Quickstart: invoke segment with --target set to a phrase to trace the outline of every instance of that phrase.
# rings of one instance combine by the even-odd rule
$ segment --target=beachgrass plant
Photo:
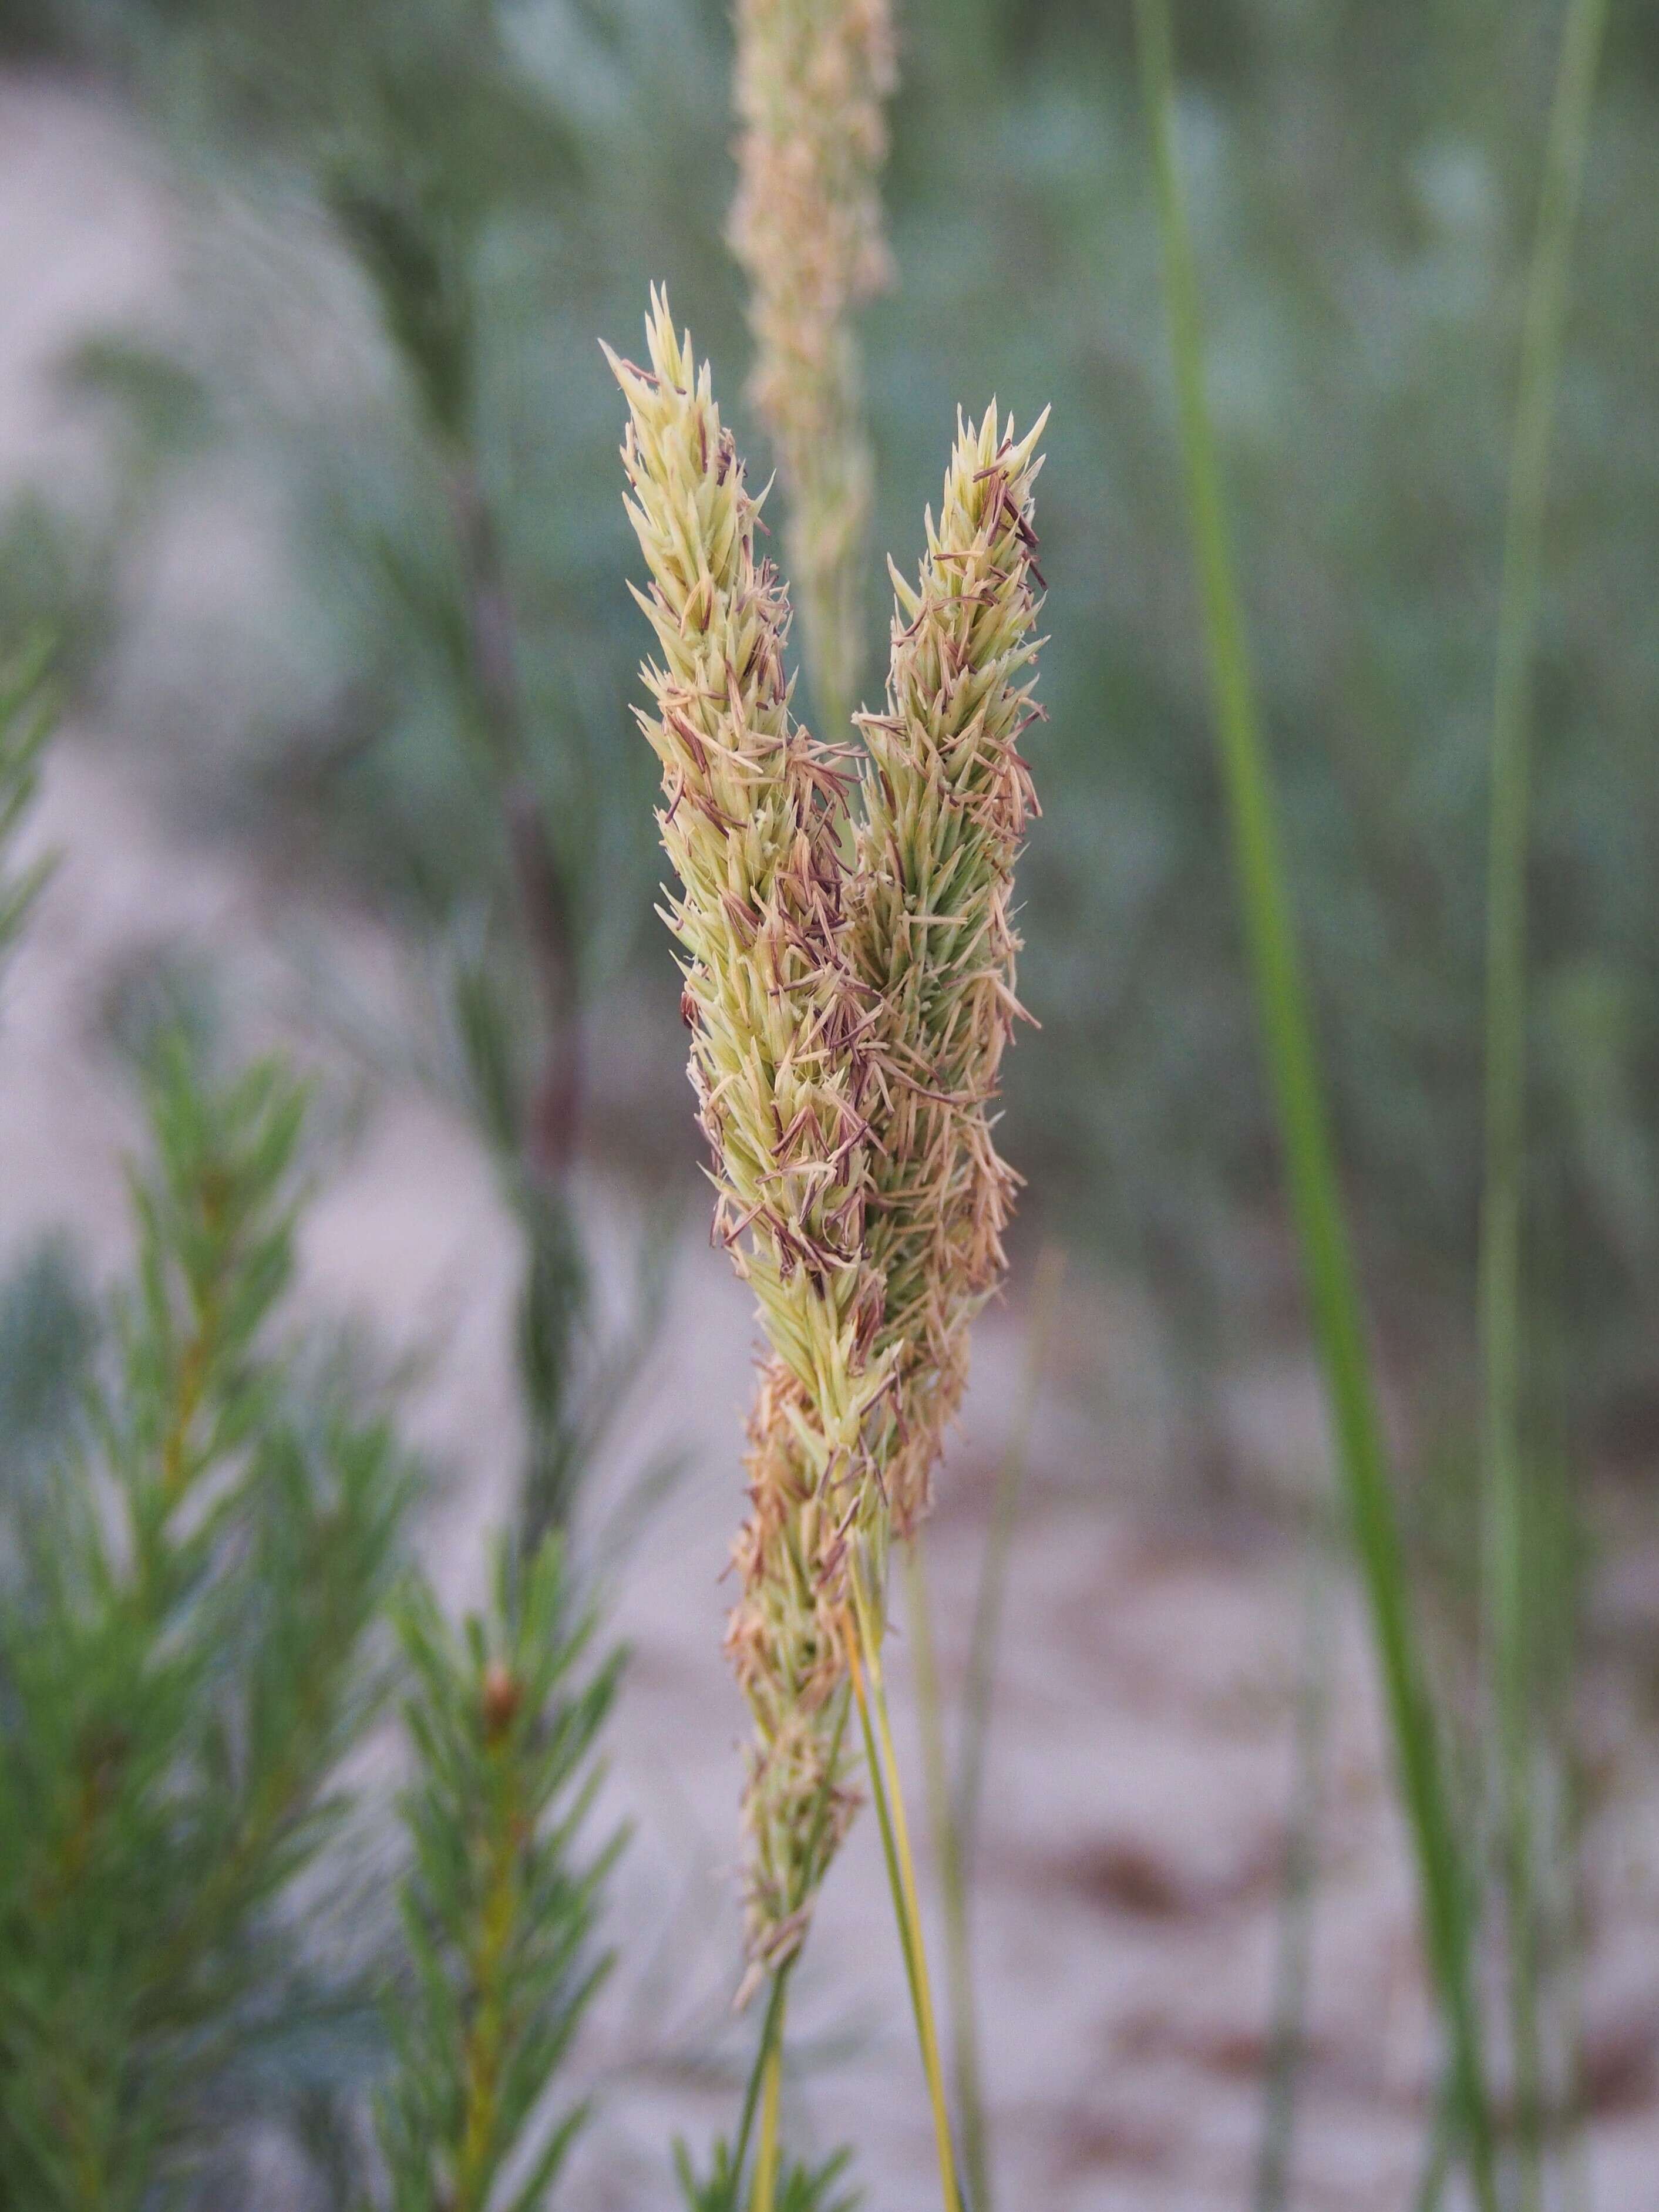
[[[735,9],[738,186],[730,220],[730,241],[750,280],[750,319],[757,351],[750,391],[775,445],[789,504],[784,547],[805,632],[807,665],[824,727],[840,729],[855,698],[866,651],[860,569],[871,508],[872,461],[861,410],[860,358],[851,312],[891,281],[877,184],[887,147],[884,102],[895,80],[894,44],[887,0],[738,0]]]
[[[639,719],[663,769],[662,839],[679,882],[665,913],[680,942],[693,1080],[712,1154],[717,1233],[752,1286],[769,1348],[749,1431],[750,1516],[736,1547],[743,1582],[727,1643],[757,1726],[746,1794],[749,1988],[786,1972],[800,1946],[817,1887],[856,1805],[842,1764],[851,1680],[935,2112],[948,2204],[957,2193],[911,1853],[880,1665],[889,1546],[925,1512],[931,1469],[965,1377],[967,1326],[1000,1279],[1015,1177],[994,1149],[990,1114],[1000,1063],[1015,1016],[1012,872],[1035,799],[1018,741],[1031,719],[1038,577],[1031,506],[1042,422],[1019,439],[993,405],[977,424],[962,423],[916,584],[898,576],[884,710],[857,718],[867,749],[856,820],[848,804],[848,747],[817,741],[794,718],[784,659],[790,601],[754,544],[760,513],[701,367],[655,294],[647,324],[648,368],[610,356],[630,408],[623,452],[631,517],[653,580],[641,600],[661,654],[643,671],[652,705]],[[776,2095],[774,2050],[762,2071],[769,2112]]]

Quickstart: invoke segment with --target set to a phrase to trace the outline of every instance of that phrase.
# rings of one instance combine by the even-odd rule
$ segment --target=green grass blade
[[[1509,1948],[1509,1990],[1522,2208],[1530,2212],[1541,2202],[1542,2067],[1532,1787],[1534,1767],[1520,1409],[1526,1065],[1526,876],[1530,802],[1531,683],[1538,615],[1549,451],[1560,361],[1570,262],[1607,9],[1606,0],[1568,0],[1545,163],[1522,346],[1499,607],[1491,763],[1486,1035],[1486,1183],[1480,1251],[1480,1334],[1484,1372],[1482,1450],[1483,1639],[1498,1751]]]
[[[1496,2212],[1496,2184],[1479,2009],[1472,1975],[1470,1897],[1448,1799],[1437,1737],[1411,1609],[1404,1556],[1328,1129],[1230,557],[1218,465],[1204,389],[1197,284],[1174,143],[1174,53],[1167,0],[1136,0],[1139,45],[1153,158],[1182,440],[1218,737],[1247,937],[1312,1313],[1352,1529],[1364,1586],[1418,1869],[1425,1944],[1451,2049],[1461,2127],[1481,2212]]]

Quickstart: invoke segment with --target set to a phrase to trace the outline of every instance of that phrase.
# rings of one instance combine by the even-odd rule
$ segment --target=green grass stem
[[[1486,1182],[1480,1249],[1480,1336],[1484,1373],[1482,1442],[1483,1642],[1498,1756],[1509,1955],[1509,1997],[1522,2212],[1536,2212],[1542,2195],[1542,2063],[1533,1795],[1534,1754],[1521,1416],[1527,996],[1526,876],[1530,814],[1532,692],[1550,447],[1562,349],[1570,263],[1607,9],[1606,0],[1567,0],[1522,339],[1498,616],[1491,766],[1486,1013]]]
[[[734,2185],[740,2183],[757,2112],[761,2102],[773,2053],[781,2048],[787,1983],[793,1964],[790,1960],[772,1978],[760,2036],[745,2090],[732,2164]]]
[[[1406,1563],[1326,1117],[1229,549],[1217,455],[1206,400],[1197,282],[1175,145],[1175,66],[1168,0],[1136,0],[1139,49],[1152,151],[1182,441],[1217,725],[1245,927],[1314,1325],[1354,1544],[1365,1590],[1419,1877],[1425,1947],[1449,2041],[1462,2139],[1480,2212],[1496,2212],[1498,2197],[1480,2021],[1473,1972],[1471,1896],[1445,1786],[1441,1753],[1409,1597]]]
[[[750,2212],[775,2212],[779,2154],[782,2047],[781,2003],[787,1978],[781,1974],[774,1984],[780,2002],[780,2020],[777,2030],[769,2041],[764,2063],[761,2125],[750,2199]]]

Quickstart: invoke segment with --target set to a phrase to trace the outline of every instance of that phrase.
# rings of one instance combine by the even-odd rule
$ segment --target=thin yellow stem
[[[990,2188],[981,2080],[964,1853],[950,1785],[943,1712],[919,1529],[903,1548],[915,1688],[929,1821],[945,1920],[946,1993],[950,2010],[957,2118],[973,2212],[990,2212]]]
[[[750,2212],[774,2212],[779,2154],[780,2114],[782,2049],[781,1999],[776,2029],[770,2041],[764,2066],[761,2124],[750,2201]]]
[[[910,1984],[919,2045],[932,2106],[945,2212],[962,2212],[935,2018],[933,2010],[913,1857],[881,1668],[879,1644],[860,1575],[855,1568],[852,1581],[859,1650],[853,1676],[866,1731],[866,1753],[888,1852],[889,1873]]]
[[[880,1832],[907,1981],[920,2030],[921,2008],[915,1951],[894,1839],[891,1820],[871,1715],[857,1627],[850,1615],[843,1621],[849,1669],[859,1711],[867,1770]]]

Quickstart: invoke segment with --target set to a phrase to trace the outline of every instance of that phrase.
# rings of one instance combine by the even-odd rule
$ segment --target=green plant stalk
[[[849,1660],[872,1796],[874,1800],[890,1888],[892,1898],[908,1989],[921,2037],[921,2008],[911,1928],[893,1836],[891,1821],[857,1645],[854,1643],[849,1650]]]
[[[1520,1411],[1526,1065],[1526,876],[1530,805],[1530,721],[1549,453],[1560,362],[1570,265],[1607,7],[1605,0],[1568,0],[1549,130],[1522,344],[1498,615],[1491,769],[1486,1007],[1486,1182],[1480,1249],[1480,1320],[1485,1385],[1482,1443],[1483,1644],[1498,1747],[1509,1944],[1509,1994],[1522,2212],[1541,2202],[1541,2045],[1531,1784],[1533,1764]]]
[[[1418,1868],[1425,1945],[1449,2041],[1461,2130],[1480,2212],[1497,2212],[1497,2185],[1481,2027],[1472,1970],[1470,1900],[1410,1604],[1404,1554],[1327,1123],[1230,556],[1217,459],[1204,389],[1196,276],[1176,160],[1174,126],[1174,56],[1167,0],[1136,0],[1139,49],[1153,161],[1183,455],[1217,723],[1248,944],[1329,1411],[1373,1632]]]
[[[744,2095],[732,2160],[733,2184],[740,2181],[756,2112],[759,2104],[773,2051],[781,2043],[787,1981],[793,1963],[792,1959],[773,1977],[760,2037]]]
[[[1297,2076],[1303,2057],[1311,1947],[1313,1900],[1318,1869],[1318,1834],[1324,1797],[1329,1728],[1332,1577],[1324,1529],[1316,1518],[1309,1528],[1296,1729],[1294,1798],[1285,1864],[1263,2135],[1255,2193],[1255,2212],[1284,2212],[1289,2198]]]
[[[778,2165],[782,2043],[782,2002],[787,1978],[781,1973],[774,1984],[778,2000],[777,2024],[769,2041],[764,2069],[760,2141],[757,2148],[750,2203],[751,2212],[774,2212]]]
[[[903,1548],[919,1729],[921,1741],[930,1833],[938,1869],[945,1939],[945,1980],[951,2018],[952,2069],[969,2202],[973,2212],[990,2212],[991,2197],[971,1956],[967,1886],[960,1827],[952,1802],[932,1621],[918,1528]]]
[[[855,1569],[853,1577],[854,1605],[847,1632],[849,1667],[859,1710],[872,1792],[876,1805],[898,1933],[933,2115],[945,2212],[962,2212],[912,1856],[880,1666],[879,1644],[860,1572]]]

